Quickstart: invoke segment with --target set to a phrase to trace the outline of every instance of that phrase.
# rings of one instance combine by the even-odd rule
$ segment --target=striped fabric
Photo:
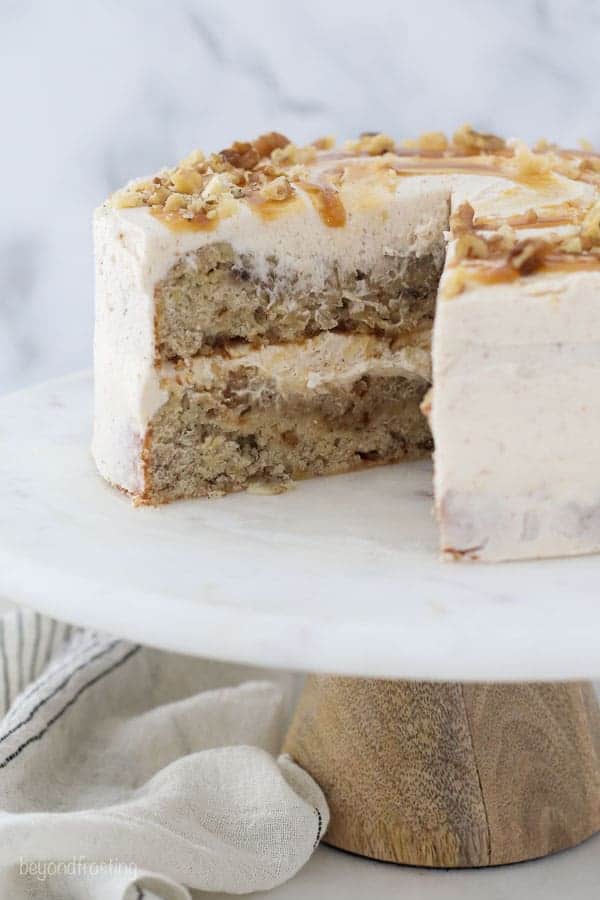
[[[43,616],[30,610],[16,609],[0,618],[0,715],[5,715],[18,695],[44,671],[54,659],[62,653],[73,637],[82,634],[71,626]]]
[[[257,678],[256,670],[182,657],[62,624],[27,610],[13,610],[0,618],[0,896],[18,900],[66,900],[70,898],[187,900],[190,887],[206,891],[241,893],[274,887],[292,876],[310,856],[328,822],[328,809],[319,787],[288,758],[275,756],[282,737],[282,686]]]

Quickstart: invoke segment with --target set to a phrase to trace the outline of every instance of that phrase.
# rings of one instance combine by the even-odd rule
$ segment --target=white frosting
[[[146,240],[142,229],[124,228],[118,218],[102,208],[96,212],[94,224],[96,263],[96,314],[94,348],[95,365],[94,390],[94,430],[92,451],[101,474],[111,482],[134,493],[142,489],[141,449],[148,421],[167,396],[160,388],[154,365],[154,303],[153,290],[145,276]]]
[[[439,301],[434,335],[433,372],[434,388],[430,420],[437,446],[435,457],[435,490],[444,547],[462,552],[475,548],[478,558],[489,560],[586,552],[600,548],[600,478],[597,473],[600,443],[600,272],[574,272],[535,276],[511,283],[470,290],[460,298]]]
[[[395,195],[381,187],[369,191],[367,204],[365,193],[351,187],[342,193],[348,219],[345,227],[329,228],[314,208],[307,194],[297,188],[298,204],[272,219],[264,219],[243,202],[238,204],[237,213],[221,220],[214,231],[174,231],[166,227],[145,207],[120,209],[104,206],[97,211],[97,217],[106,216],[115,220],[115,229],[137,234],[143,243],[140,274],[145,288],[151,291],[181,257],[215,241],[227,241],[238,255],[249,254],[257,278],[264,277],[271,268],[269,257],[277,257],[279,271],[284,278],[291,272],[310,290],[319,290],[325,285],[333,263],[349,271],[373,265],[381,256],[382,248],[418,254],[427,251],[433,241],[440,236],[447,218],[448,190],[447,178],[418,176],[401,182]]]

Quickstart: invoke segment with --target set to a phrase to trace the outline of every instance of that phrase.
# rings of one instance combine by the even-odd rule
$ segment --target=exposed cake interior
[[[145,455],[148,497],[154,502],[189,496],[210,496],[247,487],[251,483],[281,485],[294,478],[337,473],[367,465],[392,462],[431,451],[430,433],[419,407],[429,382],[428,333],[426,329],[401,339],[328,333],[296,343],[269,345],[253,351],[244,343],[225,346],[219,354],[163,367],[163,385],[170,397],[151,421]]]
[[[179,259],[155,288],[155,335],[161,386],[169,398],[150,422],[144,449],[145,500],[156,503],[182,497],[218,495],[254,484],[280,486],[292,479],[343,472],[365,466],[418,457],[432,450],[429,427],[419,407],[430,382],[429,340],[436,292],[444,257],[443,237],[439,233],[421,255],[381,251],[369,267],[349,269],[341,262],[322,269],[319,280],[279,263],[273,255],[260,266],[254,258],[237,255],[227,242],[212,243]]]
[[[188,358],[198,353],[210,353],[212,348],[233,339],[267,342],[297,341],[330,330],[396,336],[433,320],[435,297],[445,255],[445,247],[441,234],[425,255],[400,254],[389,249],[367,269],[329,266],[317,287],[310,285],[295,268],[281,266],[276,256],[272,254],[259,274],[252,256],[236,254],[231,245],[224,242],[210,244],[182,258],[156,287],[156,336],[158,352],[162,359]]]
[[[163,400],[149,419],[143,443],[140,502],[159,503],[182,497],[207,496],[243,489],[253,484],[280,486],[293,479],[340,472],[427,454],[432,448],[429,426],[419,407],[430,383],[430,336],[437,290],[445,257],[449,208],[447,188],[431,189],[425,206],[417,186],[412,197],[390,204],[390,192],[400,176],[369,179],[369,171],[358,176],[359,161],[334,197],[330,188],[298,182],[291,199],[263,201],[254,192],[231,219],[226,212],[213,238],[213,221],[202,212],[186,222],[161,208],[152,214],[173,233],[173,246],[181,229],[185,239],[152,286],[154,363]],[[200,246],[185,244],[186,233],[201,234]]]

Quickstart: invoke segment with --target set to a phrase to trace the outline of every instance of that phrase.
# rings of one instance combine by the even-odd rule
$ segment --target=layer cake
[[[365,135],[338,148],[327,138],[301,148],[275,132],[206,157],[197,151],[175,168],[127,185],[99,208],[94,219],[97,268],[94,457],[103,476],[142,503],[157,504],[184,497],[214,496],[241,489],[279,491],[292,479],[417,458],[435,450],[434,487],[442,550],[447,557],[492,560],[592,552],[600,549],[600,481],[594,468],[600,446],[600,158],[588,150],[569,152],[543,142],[531,150],[522,143],[479,134],[466,125],[450,141],[436,132],[401,145],[385,135]]]

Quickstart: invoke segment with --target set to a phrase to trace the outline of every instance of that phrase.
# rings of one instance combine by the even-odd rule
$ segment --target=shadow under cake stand
[[[281,496],[234,495],[218,501],[181,502],[157,509],[139,508],[99,479],[90,456],[91,376],[83,373],[0,399],[0,594],[59,618],[159,647],[200,656],[319,673],[308,678],[287,737],[285,749],[318,780],[327,795],[332,814],[326,842],[371,858],[435,867],[484,866],[538,857],[574,845],[600,829],[600,713],[589,679],[600,675],[600,557],[490,565],[449,564],[438,561],[431,507],[431,469],[429,463],[413,463],[302,483]]]

